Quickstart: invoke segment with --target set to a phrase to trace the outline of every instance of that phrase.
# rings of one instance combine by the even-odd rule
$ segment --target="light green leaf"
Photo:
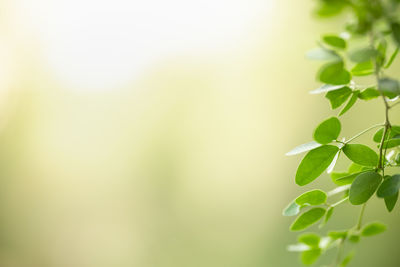
[[[332,109],[335,109],[339,107],[349,98],[352,93],[352,90],[348,87],[347,86],[340,89],[328,92],[325,97],[329,100],[331,105]]]
[[[331,117],[318,125],[313,134],[314,140],[321,144],[326,144],[331,142],[332,141],[337,139],[340,133],[341,129],[341,124],[337,117]]]
[[[391,177],[384,180],[378,189],[377,194],[378,197],[383,198],[392,196],[398,193],[400,188],[400,175],[395,175]]]
[[[378,163],[378,156],[376,152],[367,146],[360,144],[346,144],[342,149],[345,155],[353,162],[363,166],[376,166]]]
[[[298,238],[298,242],[302,243],[314,248],[319,246],[320,238],[320,236],[314,233],[303,233],[305,234],[301,234]]]
[[[314,141],[311,141],[311,142],[300,145],[296,147],[290,151],[285,154],[286,155],[288,156],[295,155],[312,150],[321,146],[321,144]]]
[[[300,211],[300,207],[299,205],[294,202],[296,201],[292,201],[283,211],[282,215],[285,216],[293,216],[297,215]]]
[[[376,235],[381,233],[385,231],[387,226],[379,222],[372,222],[374,223],[370,223],[363,227],[361,232],[362,236],[367,236],[365,237]]]
[[[335,61],[339,61],[343,60],[341,58],[335,51],[322,48],[314,48],[306,53],[306,57],[309,59],[314,60],[322,60]]]
[[[384,198],[385,205],[388,211],[391,212],[394,208],[398,199],[399,193],[398,191],[395,195],[389,196]]]
[[[331,46],[336,48],[345,49],[346,47],[346,41],[342,38],[338,36],[334,35],[326,35],[322,38],[324,42],[325,43]]]
[[[397,56],[399,51],[399,47],[396,47],[395,51],[394,51],[389,60],[387,63],[384,68],[386,69],[390,67],[394,61],[396,57]]]
[[[348,231],[330,231],[328,234],[328,235],[332,240],[345,239],[347,237],[348,233]]]
[[[400,126],[394,125],[392,125],[389,131],[389,134],[387,134],[386,140],[389,139],[391,139],[397,135],[399,135],[400,133]],[[377,143],[380,143],[382,139],[384,128],[380,128],[374,135],[373,137],[373,141]]]
[[[349,174],[345,176],[344,176],[332,181],[335,183],[335,184],[340,186],[350,184],[354,181],[357,176],[363,172],[358,172],[360,173],[355,173]]]
[[[366,48],[357,49],[350,52],[349,56],[350,60],[357,63],[364,62],[368,61],[372,59],[376,56],[377,52],[376,50],[370,47],[364,47]]]
[[[309,210],[298,217],[296,219],[293,223],[290,228],[291,231],[300,231],[305,229],[319,221],[324,215],[326,211],[324,210],[326,209],[322,208],[317,207]]]
[[[353,252],[355,251],[352,251],[344,258],[339,267],[346,267],[350,262],[353,258],[355,253]]]
[[[325,203],[327,198],[327,194],[323,191],[318,189],[315,189],[304,193],[297,198],[296,198],[295,202],[300,206],[309,205],[313,206],[318,205],[324,204]]]
[[[348,102],[345,106],[341,111],[339,114],[339,116],[340,116],[346,113],[356,102],[357,101],[358,95],[360,91],[358,89],[357,91],[353,91],[353,94]]]
[[[323,221],[319,226],[321,228],[326,225],[326,224],[330,219],[333,213],[334,209],[334,207],[330,207],[328,208]]]
[[[379,91],[374,88],[373,86],[362,91],[358,96],[360,99],[365,100],[370,100],[379,97],[380,95]]]
[[[357,63],[351,70],[351,74],[355,76],[365,76],[374,73],[374,68],[375,68],[373,63],[371,60],[363,62],[359,63]]]
[[[316,89],[309,92],[311,94],[317,94],[324,93],[340,89],[346,86],[344,85],[337,85],[325,84],[320,87]]]
[[[311,182],[321,175],[329,166],[334,158],[339,149],[338,147],[331,145],[324,145],[308,152],[301,162],[297,170],[295,180],[298,185],[302,186],[307,184]]]
[[[302,252],[301,255],[301,262],[305,265],[311,265],[315,263],[321,255],[322,251],[320,248],[316,248],[314,249]]]
[[[354,234],[349,235],[348,240],[353,243],[358,243],[360,240],[360,235],[358,234],[352,233]]]
[[[349,195],[349,201],[354,205],[359,205],[364,203],[369,200],[369,199],[374,193],[380,184],[382,179],[381,175],[377,173],[372,171],[368,171],[360,174],[356,178],[352,184],[350,188]]]
[[[351,75],[348,71],[344,69],[344,65],[342,61],[337,61],[339,62],[334,62],[328,63],[322,66],[319,71],[318,76],[318,80],[327,84],[338,85],[348,84],[349,83],[351,79]]]

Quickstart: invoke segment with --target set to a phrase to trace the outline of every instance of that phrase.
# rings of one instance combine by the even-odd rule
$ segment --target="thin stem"
[[[400,105],[400,101],[399,101],[395,103],[390,106],[390,108],[392,108],[398,105],[399,103]]]
[[[368,128],[357,134],[345,142],[343,143],[346,144],[350,142],[364,134],[369,131],[375,128],[382,126],[384,126],[384,124],[376,124]]]
[[[366,204],[367,203],[364,203],[361,209],[358,219],[356,227],[356,230],[360,230],[361,229],[363,217],[365,212]]]
[[[334,207],[335,207],[348,200],[350,198],[348,197],[347,197],[343,199],[329,206]]]

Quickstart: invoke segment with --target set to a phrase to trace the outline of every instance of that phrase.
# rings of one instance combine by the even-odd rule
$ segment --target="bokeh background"
[[[300,267],[297,255],[286,251],[286,245],[295,242],[295,235],[287,230],[293,218],[281,217],[281,210],[296,196],[308,188],[299,188],[294,183],[294,175],[301,156],[285,157],[284,153],[297,145],[311,140],[312,129],[324,118],[333,114],[323,96],[308,95],[308,91],[320,86],[314,79],[319,64],[304,59],[304,52],[314,47],[321,34],[339,32],[345,18],[319,21],[312,14],[315,1],[271,0],[207,0],[199,1],[167,0],[126,1],[122,0],[1,0],[0,8],[0,266],[10,267]],[[377,267],[400,267],[399,246],[399,207],[388,215],[382,202],[375,200],[368,207],[366,217],[372,220],[379,219],[389,224],[389,231],[382,235],[364,240],[360,245],[352,266]],[[343,116],[343,136],[351,136],[365,127],[383,120],[382,104],[377,100],[370,103],[358,103],[352,111]],[[328,229],[339,229],[353,225],[359,209],[344,204],[328,224]],[[327,174],[309,187],[333,188]],[[399,111],[393,111],[392,120],[398,123]],[[395,62],[393,74],[400,72],[399,62]],[[329,254],[320,263],[328,262],[333,255]],[[337,168],[347,165],[343,160]]]

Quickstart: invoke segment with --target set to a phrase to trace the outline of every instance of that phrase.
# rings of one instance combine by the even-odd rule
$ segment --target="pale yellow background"
[[[324,118],[333,114],[323,96],[308,95],[309,91],[319,86],[314,77],[319,64],[305,60],[304,52],[313,47],[321,33],[340,31],[344,18],[320,22],[311,16],[314,1],[272,0],[143,1],[37,0],[2,0],[0,23],[0,267],[288,267],[299,266],[297,256],[285,251],[285,245],[295,242],[295,234],[287,231],[292,219],[281,217],[281,211],[291,199],[306,189],[294,185],[294,173],[301,156],[285,157],[284,153],[299,144],[310,141],[312,129]],[[381,201],[374,201],[367,209],[367,219],[389,222],[389,231],[381,236],[368,239],[360,245],[353,266],[399,266],[399,208],[388,216]],[[358,103],[352,111],[342,117],[343,136],[350,136],[384,118],[380,101],[368,103]],[[359,208],[343,206],[328,225],[328,229],[340,229],[354,224]],[[327,175],[323,175],[312,187],[333,188]],[[393,122],[398,122],[399,111],[393,111]]]

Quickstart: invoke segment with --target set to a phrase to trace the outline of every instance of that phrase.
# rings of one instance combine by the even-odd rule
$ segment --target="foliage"
[[[385,204],[390,213],[395,206],[398,198],[400,186],[400,174],[386,175],[396,171],[395,167],[400,167],[400,126],[392,125],[389,118],[389,111],[400,102],[400,82],[383,72],[392,65],[399,51],[400,43],[400,0],[319,0],[315,15],[322,17],[342,16],[350,18],[340,34],[327,34],[322,36],[317,48],[307,53],[307,57],[313,60],[320,60],[323,64],[315,77],[324,84],[310,93],[315,94],[324,94],[333,111],[341,108],[337,115],[324,120],[315,128],[312,141],[295,148],[286,155],[294,155],[307,152],[297,169],[295,179],[296,185],[303,186],[311,183],[327,170],[336,188],[326,193],[318,188],[304,193],[291,202],[283,212],[285,216],[298,216],[290,226],[290,231],[302,231],[322,220],[320,228],[325,226],[339,205],[346,203],[356,206],[361,205],[360,214],[354,226],[344,230],[329,231],[326,235],[311,233],[301,234],[298,238],[298,244],[288,246],[289,251],[301,252],[301,260],[306,266],[316,262],[320,256],[330,249],[337,249],[337,256],[331,266],[347,266],[355,253],[351,250],[347,255],[343,254],[349,243],[358,243],[362,238],[382,233],[386,230],[386,226],[378,222],[363,224],[364,211],[367,203],[375,193]],[[339,138],[342,128],[339,118],[351,110],[358,101],[369,101],[375,99],[382,100],[383,106],[382,115],[384,123],[372,125],[349,139]],[[340,156],[344,156],[352,162],[347,171],[333,172],[336,162]],[[357,138],[374,130],[378,129],[371,139],[377,147],[354,143]],[[337,200],[332,204],[332,198]]]

